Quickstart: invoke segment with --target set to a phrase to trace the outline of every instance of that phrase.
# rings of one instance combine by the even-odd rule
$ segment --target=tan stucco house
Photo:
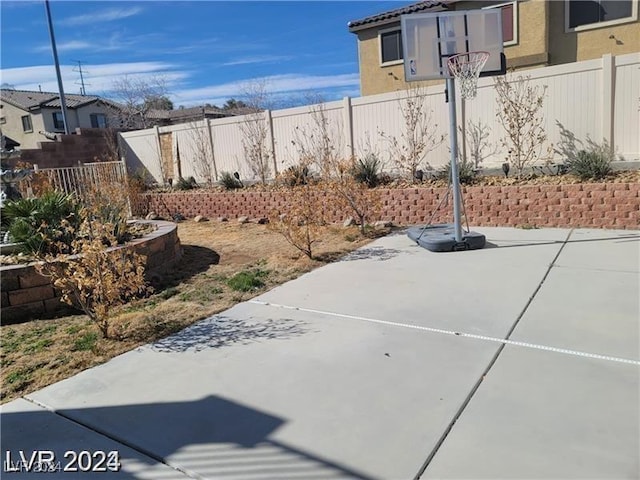
[[[0,92],[0,129],[3,134],[18,142],[21,149],[38,148],[38,142],[46,142],[51,140],[39,132],[64,133],[60,98],[58,93],[3,89]],[[115,104],[96,96],[65,94],[68,116],[67,120],[70,131],[75,131],[76,128],[106,128],[109,117],[113,115]]]
[[[593,0],[589,1],[565,0],[466,1],[460,0],[440,1],[430,0],[416,3],[400,8],[349,22],[349,31],[357,35],[361,90],[363,96],[387,92],[407,88],[404,78],[400,25],[400,17],[405,14],[465,10],[484,8],[496,8],[502,10],[504,47],[508,69],[518,69],[560,64],[599,58],[606,54],[619,55],[640,51],[640,23],[638,17],[638,0]]]

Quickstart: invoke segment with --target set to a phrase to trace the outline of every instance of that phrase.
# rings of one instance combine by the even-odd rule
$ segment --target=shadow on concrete
[[[401,251],[393,248],[376,247],[366,247],[354,251],[346,255],[338,261],[350,261],[374,259],[381,261],[383,261],[391,259],[402,253]]]
[[[607,241],[615,243],[625,243],[633,241],[640,241],[640,235],[636,234],[630,234],[628,235],[624,235],[613,237],[600,238],[582,239],[576,239],[574,240],[570,239],[566,242],[567,244],[593,242],[602,242]],[[500,245],[487,241],[485,247],[486,248],[502,248],[525,247],[549,245],[555,245],[553,244],[561,245],[565,243],[565,240],[543,241],[526,243],[516,240],[511,240],[515,243],[511,245]]]
[[[284,339],[304,334],[308,331],[303,327],[304,322],[285,318],[252,321],[243,319],[238,319],[216,315],[193,325],[175,334],[151,344],[150,348],[155,351],[162,352],[172,352],[201,351],[207,349],[220,348],[233,345],[242,345],[261,340]]]
[[[30,453],[39,448],[47,448],[54,451],[57,459],[63,459],[66,450],[101,449],[119,451],[124,467],[120,473],[100,474],[100,478],[167,478],[167,472],[158,470],[157,463],[166,464],[176,473],[170,478],[263,479],[350,479],[373,480],[373,478],[313,453],[270,437],[286,423],[285,419],[223,397],[213,395],[194,401],[129,405],[60,410],[56,412],[42,411],[2,412],[3,460],[7,448],[16,456],[19,449]],[[49,446],[40,445],[43,426],[50,426],[46,435]],[[46,478],[63,478],[64,472],[59,475],[46,474]],[[86,427],[103,436],[98,436],[81,427]],[[2,478],[12,478],[5,472]],[[22,478],[18,472],[15,478]]]

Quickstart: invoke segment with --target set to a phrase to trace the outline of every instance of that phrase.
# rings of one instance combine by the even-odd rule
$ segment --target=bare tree
[[[259,178],[262,183],[266,183],[271,173],[271,161],[274,155],[268,142],[270,131],[264,111],[270,107],[270,97],[264,82],[254,82],[244,86],[244,103],[250,111],[239,125],[242,135],[242,145],[246,160],[254,177]]]
[[[159,109],[171,109],[173,105],[167,97],[168,91],[166,78],[156,77],[149,79],[125,76],[113,82],[111,97],[119,104],[119,108],[112,114],[112,125],[125,129],[141,129],[148,128],[154,125],[154,120],[150,115],[151,111]]]
[[[215,171],[212,147],[213,147],[207,122],[205,120],[203,125],[198,122],[190,122],[190,138],[193,150],[193,157],[192,159],[196,175],[201,179],[205,181],[208,186],[212,185],[216,180],[217,172]]]
[[[399,96],[398,101],[402,117],[402,133],[398,136],[390,135],[380,131],[379,135],[386,142],[392,161],[399,170],[409,176],[412,180],[416,180],[416,172],[426,159],[428,154],[444,142],[445,136],[437,133],[438,125],[433,118],[433,112],[428,107],[426,101],[426,91],[424,86],[412,86],[405,95]]]
[[[490,132],[490,128],[479,119],[477,123],[470,120],[467,123],[467,127],[464,132],[459,128],[460,135],[464,134],[467,146],[466,157],[462,159],[463,163],[467,163],[477,170],[484,160],[496,154],[498,150],[496,145],[489,142]]]
[[[544,116],[543,105],[546,94],[546,86],[531,86],[530,77],[518,76],[516,78],[496,77],[495,87],[497,93],[496,98],[499,109],[497,117],[506,134],[501,140],[502,145],[507,149],[507,160],[516,171],[517,177],[521,177],[525,168],[543,157],[543,153],[547,140],[547,136],[544,125]],[[546,151],[547,155],[551,152],[552,146],[547,146]]]

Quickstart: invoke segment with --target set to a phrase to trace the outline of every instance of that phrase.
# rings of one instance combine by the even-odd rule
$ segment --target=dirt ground
[[[311,260],[287,243],[283,236],[268,229],[267,225],[186,221],[179,224],[178,232],[184,253],[180,263],[170,269],[154,287],[154,293],[146,298],[134,301],[114,311],[110,325],[110,339],[102,338],[98,328],[83,314],[0,327],[0,362],[2,381],[0,399],[3,403],[39,389],[106,361],[138,346],[174,333],[199,320],[221,311],[333,260],[371,241],[372,237],[362,237],[356,227],[328,226],[315,247],[314,254],[320,260]]]

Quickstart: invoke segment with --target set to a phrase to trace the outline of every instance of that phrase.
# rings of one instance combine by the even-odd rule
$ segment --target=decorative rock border
[[[1,324],[7,324],[16,323],[36,319],[53,313],[71,309],[60,301],[60,292],[54,289],[49,278],[41,275],[35,270],[35,263],[0,266]],[[138,253],[146,256],[146,268],[145,275],[149,279],[157,275],[180,259],[182,252],[176,224],[164,221],[140,221],[140,223],[150,223],[156,225],[156,230],[123,246],[115,248],[131,248]]]

